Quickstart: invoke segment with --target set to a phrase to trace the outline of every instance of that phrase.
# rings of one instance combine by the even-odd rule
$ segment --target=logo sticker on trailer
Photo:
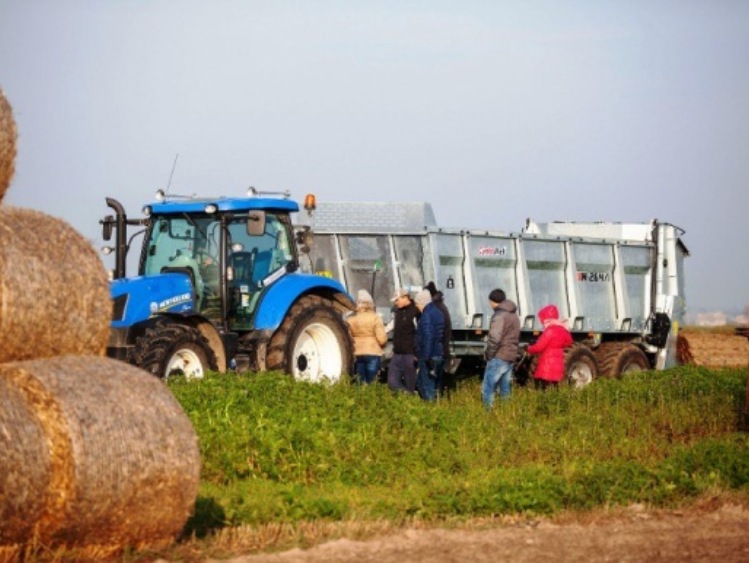
[[[478,256],[503,256],[507,254],[507,247],[498,247],[480,246],[478,249]]]

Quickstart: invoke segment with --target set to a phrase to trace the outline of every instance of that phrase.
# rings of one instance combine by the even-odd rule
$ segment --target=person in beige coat
[[[354,350],[355,360],[354,371],[360,384],[369,384],[374,382],[380,369],[381,359],[384,347],[387,342],[387,336],[382,319],[376,312],[374,302],[370,294],[365,290],[357,291],[356,312],[346,319],[354,341]]]

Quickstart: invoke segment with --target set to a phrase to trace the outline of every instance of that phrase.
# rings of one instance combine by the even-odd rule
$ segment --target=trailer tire
[[[606,343],[602,344],[597,351],[597,356],[601,375],[606,377],[615,378],[619,378],[631,373],[652,369],[647,357],[641,349],[630,343],[618,343]]]
[[[586,386],[599,376],[599,371],[598,364],[592,350],[584,344],[576,343],[565,350],[565,359],[564,363],[565,371],[563,381],[575,388],[581,388]]]
[[[215,353],[211,348],[207,339],[196,328],[186,325],[170,322],[165,319],[159,319],[150,327],[146,329],[144,335],[136,339],[136,343],[131,356],[131,363],[160,378],[167,379],[172,376],[183,375],[189,379],[202,379],[208,370],[217,370],[217,362]]]
[[[353,342],[347,327],[340,313],[336,310],[331,301],[319,296],[307,295],[298,300],[291,308],[283,323],[270,340],[266,362],[267,369],[282,371],[291,375],[297,380],[336,383],[351,372],[353,364]]]

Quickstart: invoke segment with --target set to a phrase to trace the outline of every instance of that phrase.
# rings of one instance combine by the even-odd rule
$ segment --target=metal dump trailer
[[[501,287],[518,306],[522,329],[521,346],[536,340],[542,328],[536,313],[546,304],[556,304],[562,318],[568,319],[575,345],[567,351],[567,377],[571,383],[583,386],[599,375],[616,376],[634,370],[667,368],[677,363],[676,339],[685,314],[683,262],[689,252],[680,239],[684,231],[674,225],[654,220],[646,223],[593,223],[563,222],[537,223],[529,220],[519,232],[438,228],[429,203],[320,202],[313,216],[301,218],[309,251],[301,261],[301,268],[340,280],[351,294],[362,288],[370,291],[385,322],[391,318],[390,297],[397,287],[405,287],[415,293],[431,280],[441,290],[452,317],[452,353],[457,361],[482,358],[492,312],[487,298],[492,289]]]

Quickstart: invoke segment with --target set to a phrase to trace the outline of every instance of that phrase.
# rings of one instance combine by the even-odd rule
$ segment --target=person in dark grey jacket
[[[514,363],[517,357],[520,333],[520,321],[515,303],[507,299],[504,291],[500,289],[493,289],[489,296],[489,302],[494,312],[491,319],[485,354],[486,365],[482,388],[482,399],[487,410],[492,408],[495,392],[498,387],[500,399],[509,399],[511,391],[511,385]]]

